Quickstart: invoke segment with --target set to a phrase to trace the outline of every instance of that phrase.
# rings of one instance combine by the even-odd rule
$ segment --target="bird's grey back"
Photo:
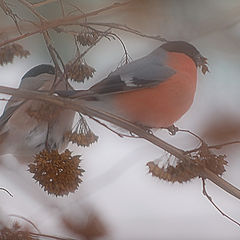
[[[152,52],[146,56],[137,60],[134,61],[119,68],[115,71],[110,74],[110,76],[119,75],[123,77],[135,77],[135,78],[147,80],[147,79],[152,80],[163,80],[175,73],[175,71],[166,65],[167,52],[163,49],[159,47]]]

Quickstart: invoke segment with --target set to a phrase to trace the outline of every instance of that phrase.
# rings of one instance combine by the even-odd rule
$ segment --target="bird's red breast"
[[[186,55],[182,53],[168,52],[166,64],[176,71],[176,73],[165,81],[154,87],[136,90],[131,92],[119,93],[114,96],[114,104],[121,112],[121,116],[132,122],[141,124],[142,125],[155,128],[164,127],[169,127],[183,115],[190,107],[193,101],[196,89],[197,71],[196,66],[192,59]]]

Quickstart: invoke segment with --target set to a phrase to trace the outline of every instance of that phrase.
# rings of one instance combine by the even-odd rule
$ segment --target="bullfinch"
[[[184,41],[170,41],[163,44],[146,56],[131,62],[120,67],[113,72],[107,77],[87,90],[69,91],[70,92],[59,91],[58,93],[63,96],[67,96],[73,98],[79,98],[85,100],[85,104],[100,111],[105,111],[109,112],[134,123],[151,128],[167,128],[173,125],[190,107],[193,102],[196,88],[197,74],[197,67],[202,67],[203,74],[208,71],[207,64],[207,59],[201,55],[197,49],[192,45]]]
[[[26,100],[12,96],[6,105],[2,115],[0,118],[0,155],[8,154],[12,154],[21,162],[28,162],[32,160],[31,157],[45,148],[63,150],[67,145],[68,141],[64,137],[64,133],[71,130],[75,112],[67,109],[62,109],[54,113],[52,112],[46,112],[47,119],[41,119],[41,108],[45,111],[52,110],[46,105],[42,105],[45,103],[34,100]],[[42,64],[31,69],[23,76],[19,87],[20,89],[49,91],[54,83],[58,81],[56,89],[62,90],[66,89],[66,85],[64,81],[59,81],[59,79],[55,79],[55,69],[52,65]],[[48,119],[48,118],[51,113],[52,117]]]

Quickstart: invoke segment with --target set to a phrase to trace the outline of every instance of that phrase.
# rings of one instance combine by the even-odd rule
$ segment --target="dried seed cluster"
[[[99,37],[99,36],[98,32],[94,31],[83,31],[78,34],[80,35],[77,35],[76,40],[83,46],[91,46],[95,44]]]
[[[78,145],[79,146],[87,147],[91,144],[95,142],[97,142],[98,138],[91,130],[86,121],[82,115],[80,115],[80,118],[76,127],[74,131],[72,132],[66,132],[65,135],[66,138],[73,143]]]
[[[34,174],[33,178],[44,188],[44,191],[46,191],[50,194],[55,194],[56,196],[60,196],[67,195],[71,192],[75,192],[79,185],[82,181],[80,177],[84,171],[83,169],[79,168],[80,156],[76,155],[77,156],[71,156],[71,153],[67,148],[64,153],[59,154],[57,150],[53,150],[49,151],[45,149],[38,154],[36,154],[34,162],[29,164],[29,171]]]
[[[0,65],[3,65],[8,63],[12,63],[15,56],[18,57],[23,58],[21,57],[26,57],[31,54],[30,53],[28,50],[23,49],[23,48],[20,44],[12,43],[14,44],[10,44],[4,47],[0,48]]]
[[[75,131],[73,132],[67,132],[65,135],[71,142],[78,145],[79,146],[87,147],[91,144],[97,141],[98,140],[98,136],[97,136],[91,131],[90,131],[86,134],[82,134]]]
[[[149,173],[150,173],[154,176],[167,181],[172,182],[178,182],[180,183],[188,181],[196,177],[201,175],[201,171],[204,167],[210,170],[214,173],[218,175],[222,175],[225,170],[225,165],[227,165],[227,161],[225,160],[226,156],[224,155],[217,155],[213,153],[205,146],[204,146],[198,150],[198,151],[188,155],[191,159],[191,161],[187,163],[187,162],[178,161],[175,167],[170,165],[166,167],[160,167],[154,162],[148,162],[147,165],[149,169]]]
[[[65,70],[68,77],[68,78],[77,82],[84,82],[85,78],[86,79],[92,78],[94,73],[96,70],[92,67],[87,64],[80,59],[76,59],[75,61],[70,62],[65,65]]]
[[[58,117],[62,110],[62,108],[54,105],[53,104],[49,104],[41,103],[38,108],[32,109],[31,107],[27,109],[26,113],[31,117],[35,118],[38,122],[48,122],[50,123],[55,121]]]
[[[29,232],[27,231],[23,231],[18,223],[15,223],[11,228],[5,227],[1,228],[0,231],[0,239],[3,240],[35,240],[33,239],[37,240],[39,238],[32,238]]]
[[[225,171],[225,167],[227,164],[228,162],[224,159],[226,159],[226,155],[217,155],[215,154],[206,147],[208,146],[202,146],[202,148],[198,151],[196,153],[192,158],[197,162],[198,162],[204,167],[210,170],[217,175],[222,175]]]
[[[182,183],[194,178],[198,176],[198,174],[194,167],[190,165],[191,166],[181,163],[180,161],[175,167],[168,165],[170,166],[164,167],[160,167],[154,162],[148,162],[147,165],[149,168],[149,173],[151,173],[153,177],[154,176],[167,181],[172,182],[177,182]]]

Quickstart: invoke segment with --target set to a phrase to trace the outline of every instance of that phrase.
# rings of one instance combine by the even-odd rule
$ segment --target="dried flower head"
[[[44,188],[44,191],[46,191],[50,194],[55,194],[56,196],[60,196],[67,195],[71,192],[75,192],[79,185],[82,181],[80,177],[84,171],[83,169],[79,168],[80,156],[76,155],[77,156],[71,156],[71,153],[67,148],[64,153],[59,154],[57,150],[52,150],[50,151],[45,149],[36,155],[34,162],[29,164],[29,171],[34,174],[33,178]]]
[[[3,240],[35,240],[39,239],[35,237],[33,238],[29,232],[25,230],[22,230],[20,225],[16,222],[15,222],[11,228],[5,227],[4,227],[0,229],[0,239]]]
[[[20,44],[12,43],[14,44],[10,44],[4,47],[0,48],[0,65],[3,65],[8,63],[12,63],[15,56],[18,57],[23,58],[21,57],[26,57],[31,54],[30,53],[30,52],[24,49],[23,48]]]
[[[224,155],[217,155],[210,151],[206,145],[201,145],[203,146],[198,149],[186,155],[190,157],[191,161],[185,162],[176,159],[177,162],[175,166],[168,165],[164,167],[160,167],[157,163],[153,162],[148,162],[147,165],[149,169],[149,173],[150,173],[154,176],[167,181],[172,182],[178,182],[180,183],[188,181],[198,176],[200,176],[203,168],[206,168],[210,170],[214,173],[218,175],[222,175],[225,170],[225,165],[227,165],[227,161],[225,160],[226,156]]]
[[[78,42],[83,46],[91,46],[95,44],[99,37],[99,33],[96,31],[91,31],[85,30],[87,31],[81,31],[76,37],[77,42]]]
[[[217,155],[212,152],[206,145],[202,145],[202,146],[197,152],[192,154],[193,156],[191,157],[195,159],[195,161],[200,161],[200,164],[204,167],[210,170],[217,175],[222,175],[225,171],[225,166],[226,166],[228,162],[224,159],[226,159],[226,155]]]
[[[86,121],[82,115],[80,115],[80,118],[76,127],[74,131],[72,132],[67,132],[65,133],[65,137],[69,139],[72,143],[76,143],[79,146],[87,147],[91,144],[95,142],[97,142],[98,138],[91,130],[88,125]]]
[[[78,58],[70,62],[68,62],[65,66],[65,70],[67,75],[70,79],[75,81],[78,82],[84,82],[85,78],[86,79],[92,78],[95,71],[95,69],[87,64],[84,60],[83,62],[80,58]]]
[[[193,165],[191,166],[185,164],[181,162],[178,162],[176,166],[173,166],[169,165],[166,167],[160,167],[154,162],[148,162],[147,165],[149,168],[149,173],[151,173],[153,177],[154,176],[167,181],[172,182],[177,182],[181,183],[186,182],[198,176],[198,174],[195,170],[195,168]]]
[[[35,105],[35,108],[29,107],[26,111],[27,114],[31,117],[35,118],[37,121],[42,122],[48,122],[50,123],[55,121],[56,120],[63,109],[61,107],[51,104],[41,103],[36,107]]]

